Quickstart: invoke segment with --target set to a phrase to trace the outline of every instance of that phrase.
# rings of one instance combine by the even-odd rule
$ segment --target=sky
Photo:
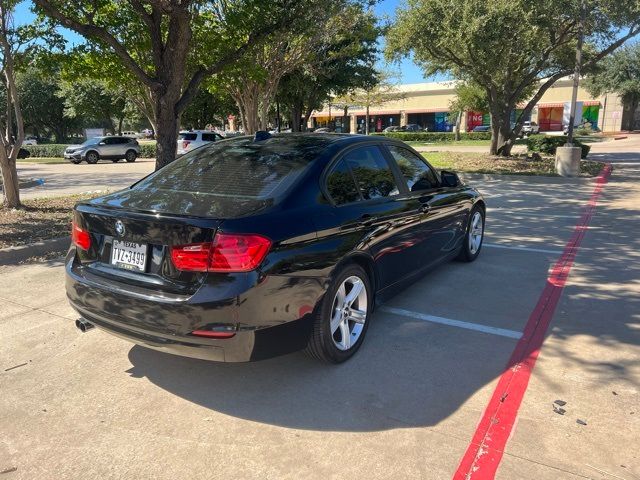
[[[435,79],[425,79],[421,69],[414,64],[410,59],[405,59],[398,65],[393,65],[387,66],[380,60],[379,67],[393,71],[397,76],[398,83],[419,83]],[[403,4],[403,0],[379,0],[374,9],[376,15],[384,21],[384,19],[393,19],[395,11],[399,5]],[[30,10],[31,4],[30,0],[26,0],[17,5],[15,15],[15,19],[18,24],[27,24],[33,22],[35,17]],[[82,38],[74,32],[64,29],[62,31],[66,39],[72,44],[82,42]]]

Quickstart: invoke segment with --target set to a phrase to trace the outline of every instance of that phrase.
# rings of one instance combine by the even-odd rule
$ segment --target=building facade
[[[370,132],[380,132],[390,126],[405,126],[409,124],[416,124],[429,131],[441,132],[452,131],[456,121],[455,114],[450,111],[450,105],[455,98],[454,81],[399,85],[397,89],[402,97],[370,108]],[[580,87],[578,93],[578,108],[577,115],[585,124],[595,126],[604,132],[620,132],[624,111],[621,99],[616,94],[609,94],[596,98],[592,97],[586,90]],[[541,131],[561,131],[568,122],[568,111],[572,93],[572,80],[567,78],[559,81],[547,90],[532,112],[528,120],[538,123]],[[365,133],[366,114],[365,109],[360,107],[349,107],[346,114],[343,106],[325,105],[321,111],[313,112],[308,125],[311,128],[330,126],[337,131],[356,133]],[[476,127],[482,125],[490,125],[490,115],[486,112],[476,112],[468,111],[462,116],[461,131],[471,131]],[[520,113],[517,109],[513,114],[513,122]]]

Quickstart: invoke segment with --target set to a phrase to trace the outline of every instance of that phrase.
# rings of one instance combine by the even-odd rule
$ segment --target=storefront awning
[[[563,102],[543,103],[539,103],[537,106],[540,108],[557,108],[564,107],[565,103],[569,102],[567,101],[568,102]],[[600,105],[600,101],[596,100],[592,100],[584,101],[578,100],[578,102],[582,102],[583,106],[591,106]]]
[[[413,109],[409,109],[405,110],[406,115],[407,114],[411,114],[430,113],[447,113],[451,110],[447,107],[440,107],[438,108],[433,108]]]

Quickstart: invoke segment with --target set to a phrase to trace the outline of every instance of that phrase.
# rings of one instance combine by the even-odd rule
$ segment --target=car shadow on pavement
[[[135,377],[143,377],[165,390],[204,407],[232,416],[258,422],[292,428],[325,431],[371,431],[435,425],[450,416],[477,391],[500,374],[515,343],[513,339],[497,338],[479,333],[465,334],[419,321],[404,320],[400,317],[375,315],[362,348],[352,359],[342,365],[327,365],[297,353],[253,363],[225,364],[180,357],[137,346],[130,349],[129,358],[133,366],[127,373]],[[486,351],[497,347],[501,353],[487,357]]]

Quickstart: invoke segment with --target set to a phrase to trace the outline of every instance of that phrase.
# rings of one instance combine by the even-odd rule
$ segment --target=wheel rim
[[[97,158],[96,154],[92,153],[91,152],[88,156],[88,161],[90,162],[94,162],[98,159]]]
[[[368,302],[366,287],[362,279],[356,276],[351,276],[342,282],[336,293],[333,303],[331,320],[330,325],[332,338],[334,343],[337,348],[343,351],[349,350],[358,340],[362,333],[367,316]]]
[[[476,211],[473,216],[471,222],[469,236],[469,249],[471,254],[475,254],[479,250],[482,243],[483,235],[483,221],[482,216],[480,212]]]

